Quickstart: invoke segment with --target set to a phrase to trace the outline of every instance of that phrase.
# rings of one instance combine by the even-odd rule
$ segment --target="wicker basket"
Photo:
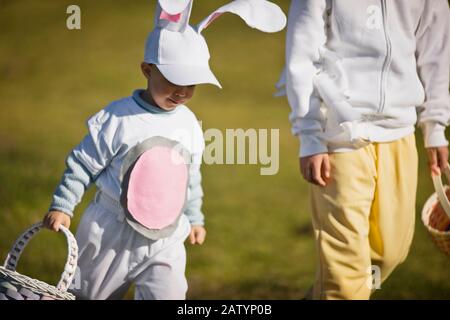
[[[39,232],[43,227],[43,223],[41,222],[32,226],[28,229],[18,238],[7,256],[3,267],[0,267],[0,300],[76,300],[73,294],[67,292],[70,285],[75,274],[77,264],[78,250],[77,244],[75,239],[71,232],[66,228],[61,225],[60,230],[66,237],[68,245],[68,258],[60,280],[56,287],[43,282],[18,273],[15,271],[21,254],[27,244],[35,234]]]
[[[442,184],[441,176],[433,176],[433,183],[436,191],[426,202],[422,211],[422,220],[430,235],[433,241],[441,251],[450,257],[450,203],[448,197],[450,197],[450,187]],[[444,172],[448,182],[450,182],[450,168],[448,165]]]

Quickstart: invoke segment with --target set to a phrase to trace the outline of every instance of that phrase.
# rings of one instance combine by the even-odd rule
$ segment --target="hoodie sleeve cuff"
[[[328,147],[327,147],[326,143],[324,143],[322,139],[321,139],[315,135],[300,135],[302,136],[298,136],[300,140],[300,147],[299,156],[302,157],[310,156],[316,154],[324,153],[328,153]]]
[[[73,218],[73,212],[64,207],[55,206],[51,206],[48,211],[59,211],[64,213],[70,217],[71,218]]]
[[[426,122],[422,124],[422,130],[424,137],[425,148],[437,147],[446,146],[448,145],[448,142],[445,136],[445,126],[441,124],[433,122]]]

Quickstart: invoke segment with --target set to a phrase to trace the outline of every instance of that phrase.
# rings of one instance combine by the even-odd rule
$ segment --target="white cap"
[[[209,62],[210,56],[207,44],[203,36],[195,31],[191,26],[187,26],[184,32],[171,31],[166,29],[156,28],[151,32],[147,39],[145,50],[144,61],[150,64],[155,64],[167,80],[177,85],[184,86],[209,83],[221,87],[219,82],[212,72],[209,66]]]

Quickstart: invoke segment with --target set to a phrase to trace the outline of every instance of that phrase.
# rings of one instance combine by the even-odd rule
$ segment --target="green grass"
[[[222,91],[210,86],[199,86],[189,105],[203,123],[203,128],[276,128],[280,129],[280,170],[276,176],[259,176],[259,165],[204,165],[203,170],[205,196],[204,203],[208,234],[206,243],[200,247],[188,246],[187,274],[190,285],[188,297],[192,299],[299,299],[311,284],[314,276],[314,246],[309,214],[308,185],[299,177],[297,165],[297,141],[290,133],[290,126],[287,119],[289,108],[285,99],[274,99],[272,95],[283,61],[285,32],[269,35],[247,28],[236,16],[225,16],[204,32],[211,50],[211,65],[224,87]],[[10,246],[21,231],[44,215],[64,168],[64,160],[70,149],[78,143],[85,133],[84,121],[91,115],[111,101],[130,94],[136,88],[144,87],[145,83],[139,69],[146,35],[152,27],[153,1],[135,0],[96,1],[78,0],[82,13],[82,31],[70,31],[65,28],[66,11],[69,1],[0,0],[0,181],[0,259],[4,258]],[[411,254],[373,297],[379,299],[450,299],[449,259],[435,249],[418,218]],[[19,272],[53,283],[57,281],[64,262],[65,246],[63,237],[45,231],[27,249],[19,265]],[[417,204],[418,214],[426,198],[433,192],[427,169],[420,136],[417,137],[421,159]],[[191,20],[196,22],[225,0],[215,1],[197,0]],[[78,208],[72,226],[74,231],[83,211],[94,193],[91,189]],[[277,1],[287,13],[288,1]]]

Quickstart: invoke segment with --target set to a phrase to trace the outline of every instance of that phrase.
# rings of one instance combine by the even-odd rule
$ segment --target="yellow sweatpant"
[[[414,230],[416,193],[418,169],[418,159],[414,133],[397,141],[386,143],[373,143],[363,148],[350,152],[330,154],[331,170],[331,182],[325,187],[312,186],[312,202],[313,224],[318,255],[318,263],[313,292],[313,299],[369,299],[371,291],[373,265],[381,272],[380,282],[385,280],[398,264],[404,261],[408,253]]]

